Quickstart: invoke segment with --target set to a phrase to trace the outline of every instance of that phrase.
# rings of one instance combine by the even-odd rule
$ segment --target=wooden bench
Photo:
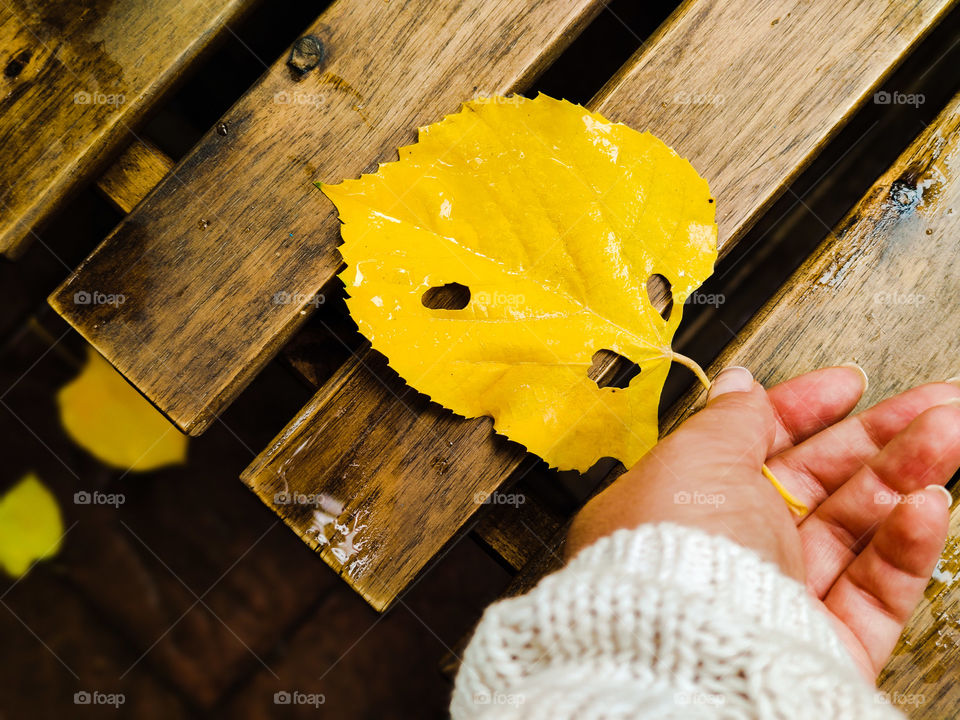
[[[374,6],[361,0],[337,0],[308,30],[306,68],[293,69],[286,52],[176,166],[147,144],[135,143],[97,183],[128,217],[51,297],[51,304],[175,423],[190,434],[202,433],[268,360],[281,350],[318,393],[244,473],[243,480],[374,607],[384,610],[449,543],[468,529],[520,573],[511,591],[521,591],[554,566],[573,497],[553,497],[535,477],[541,470],[519,447],[492,433],[488,419],[463,421],[412,391],[355,335],[336,304],[339,227],[332,207],[309,183],[354,176],[394,157],[396,147],[412,140],[416,125],[431,123],[473,95],[522,91],[604,7],[600,0],[468,2],[449,7],[417,2]],[[945,17],[954,2],[926,0],[908,6],[818,0],[808,3],[687,0],[588,104],[608,117],[655,133],[693,162],[718,197],[721,255],[727,255],[914,46]],[[929,327],[953,328],[948,275],[917,275],[918,262],[950,268],[950,205],[958,192],[949,164],[958,107],[953,103],[715,363],[745,363],[769,383],[822,364],[856,358],[871,374],[870,400],[930,377],[890,350],[910,345],[938,353],[943,378],[958,371],[929,335]],[[931,718],[955,696],[935,670],[943,661],[933,640],[953,631],[930,621],[930,612],[947,619],[960,596],[944,583],[919,612],[904,637],[925,643],[920,655],[900,647],[883,678],[885,689],[916,694],[919,683],[937,695],[916,712]],[[918,321],[913,307],[869,304],[866,292],[904,278],[943,302]],[[122,293],[129,299],[122,308],[75,305],[72,296],[82,290]],[[520,493],[527,501],[508,513],[481,502],[496,491]],[[700,402],[695,392],[672,408],[663,427],[668,429]],[[326,496],[323,510],[282,502],[292,492]],[[20,209],[9,214],[17,228],[27,227],[48,211]],[[600,379],[618,372],[611,359],[597,369]],[[812,37],[831,36],[811,53]],[[926,668],[922,677],[909,667],[914,660]]]
[[[707,21],[697,3],[686,3],[589,105],[605,115],[651,131],[668,141],[706,175],[716,196],[732,200],[718,204],[721,254],[728,252],[753,221],[861,101],[913,41],[901,36],[892,47],[876,23],[891,22],[885,14],[858,16],[865,6],[848,6],[845,12],[833,5],[809,6],[804,14],[792,15],[781,35],[776,16],[743,24],[756,11],[728,4]],[[286,487],[303,494],[322,492],[334,498],[342,509],[341,526],[351,528],[350,553],[338,547],[336,540],[317,549],[375,608],[384,609],[477,509],[476,497],[488,497],[516,470],[524,455],[520,448],[491,433],[488,419],[463,421],[410,390],[386,366],[378,354],[363,349],[351,358],[243,475],[268,504]],[[827,20],[856,28],[855,37],[832,46],[833,59],[810,62],[800,48],[811,30]],[[308,508],[287,506],[276,510],[307,542],[316,543],[315,517]],[[687,53],[678,61],[682,48],[722,44],[733,34],[740,38],[724,64],[708,53]],[[868,54],[877,64],[852,75],[845,65],[851,55]],[[674,100],[683,92],[724,101],[692,105]],[[745,65],[757,70],[755,76],[743,73]]]

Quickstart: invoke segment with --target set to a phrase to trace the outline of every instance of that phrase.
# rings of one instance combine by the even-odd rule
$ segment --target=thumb
[[[690,418],[675,434],[676,440],[684,443],[691,451],[709,447],[715,461],[727,461],[728,466],[739,465],[758,470],[766,460],[774,441],[776,433],[775,414],[766,392],[746,368],[733,366],[726,368],[717,375],[710,388],[705,408]]]

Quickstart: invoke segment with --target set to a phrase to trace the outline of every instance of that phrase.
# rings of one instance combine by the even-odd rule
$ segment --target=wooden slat
[[[558,502],[558,498],[542,491],[543,482],[553,480],[539,476],[527,463],[515,470],[516,483],[507,482],[510,487],[505,498],[497,496],[483,506],[473,532],[476,539],[516,571],[522,569],[541,545],[536,538],[550,538],[563,523],[569,503]],[[344,363],[351,352],[355,352],[365,344],[352,322],[346,316],[346,305],[339,298],[325,307],[283,348],[280,357],[309,385],[319,390]],[[517,503],[498,502],[502,499],[509,501],[512,497]]]
[[[890,660],[880,676],[878,684],[903,711],[916,720],[933,720],[956,716],[956,709],[960,703],[960,689],[955,681],[960,651],[960,503],[955,501],[952,509],[949,538],[937,570],[926,590],[924,599],[916,609],[898,643]]]
[[[191,0],[175,3],[96,0],[79,5],[51,2],[4,2],[0,8],[0,62],[5,67],[0,83],[0,142],[5,160],[0,166],[0,253],[14,258],[24,249],[32,231],[77,184],[87,179],[121,142],[130,140],[130,129],[202,49],[253,4],[252,0]]]
[[[957,312],[957,265],[960,254],[956,239],[960,236],[960,99],[959,95],[881,178],[809,259],[757,315],[707,372],[712,375],[730,363],[748,367],[767,386],[819,367],[854,360],[864,367],[871,380],[860,406],[866,406],[920,383],[956,376],[960,354],[960,316]],[[881,679],[881,685],[914,718],[948,717],[960,701],[960,690],[952,670],[960,657],[960,632],[956,620],[960,607],[960,508],[954,503],[950,539],[938,573],[928,588],[926,600],[918,607]],[[533,586],[543,575],[559,567],[563,533],[558,533],[513,583],[507,594],[520,593]],[[696,389],[672,407],[662,428],[667,433],[703,403],[703,393]]]
[[[918,383],[955,376],[960,355],[960,316],[956,311],[958,245],[956,239],[960,233],[960,178],[957,171],[960,119],[959,95],[881,178],[819,248],[723,352],[711,368],[715,371],[731,363],[750,367],[763,384],[773,384],[810,369],[846,361],[857,361],[871,378],[862,404],[870,404]],[[666,419],[665,428],[673,428],[702,398],[697,390],[676,404]]]
[[[936,20],[949,3],[921,3],[910,8],[882,8],[865,2],[758,5],[744,1],[731,3],[691,2],[683,6],[591,105],[610,116],[668,139],[710,180],[718,199],[723,248],[727,250],[762,209],[841,125],[858,102]],[[246,471],[243,478],[268,502],[280,485],[279,467],[289,483],[301,492],[329,491],[344,503],[341,527],[351,527],[355,517],[370,519],[357,536],[367,543],[354,560],[349,580],[374,606],[382,608],[475,511],[474,495],[492,492],[523,457],[512,444],[478,440],[464,428],[477,428],[477,420],[465,422],[433,404],[416,405],[411,412],[392,397],[410,392],[391,375],[377,377],[378,355],[366,351],[332,387],[325,388]],[[273,507],[308,542],[309,517]],[[817,53],[810,53],[810,38],[828,26],[844,38],[821,45]],[[439,448],[451,471],[439,477],[431,462]],[[344,567],[335,555],[324,549],[323,556],[337,569]],[[686,99],[701,99],[708,92],[713,104],[690,104]],[[344,479],[341,469],[349,462],[359,469]],[[382,417],[369,411],[374,407],[390,408]],[[411,501],[401,507],[392,503],[399,495]],[[301,445],[311,437],[323,438],[312,445]]]
[[[97,181],[97,186],[118,209],[125,214],[130,213],[133,209],[155,186],[159,184],[174,165],[173,161],[153,145],[145,141],[137,139],[131,144]]]
[[[339,268],[339,224],[333,206],[311,183],[355,176],[396,155],[396,147],[414,140],[416,126],[431,123],[473,95],[511,92],[526,85],[600,8],[603,0],[421,0],[385,3],[365,0],[337,0],[308,31],[320,39],[324,49],[322,65],[304,74],[295,73],[283,56],[198,144],[169,177],[93,254],[51,298],[52,305],[153,402],[184,430],[198,435],[280,347],[313,309],[312,298]],[[76,306],[71,298],[83,287],[127,296],[122,316],[95,305]],[[279,292],[290,302],[274,302]]]

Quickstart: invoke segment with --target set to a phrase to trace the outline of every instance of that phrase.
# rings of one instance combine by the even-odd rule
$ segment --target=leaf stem
[[[691,358],[681,354],[671,351],[672,355],[672,360],[686,367],[692,371],[703,386],[705,390],[710,390],[711,383],[704,371],[698,363]]]
[[[792,512],[801,517],[807,514],[808,508],[791,494],[778,480],[766,464],[762,465],[762,473],[771,483],[780,494]],[[671,351],[672,360],[690,369],[708,392],[711,386],[711,382],[702,368],[696,361],[684,355]]]

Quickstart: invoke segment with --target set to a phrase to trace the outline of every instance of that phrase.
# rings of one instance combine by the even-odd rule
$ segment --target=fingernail
[[[954,376],[944,381],[944,382],[955,385],[955,386],[960,387],[960,376]]]
[[[960,397],[954,397],[936,404],[941,405],[956,406],[960,406]]]
[[[711,385],[708,395],[708,399],[714,398],[720,395],[732,392],[748,392],[752,389],[754,381],[752,374],[748,369],[740,366],[731,366],[724,369],[716,376]]]
[[[864,369],[860,365],[855,362],[851,361],[851,362],[842,363],[839,367],[844,367],[856,369],[862,375],[863,383],[863,392],[866,392],[869,386],[869,379]]]
[[[926,486],[925,490],[936,490],[944,500],[947,508],[951,507],[953,500],[951,493],[943,486],[935,484]]]

